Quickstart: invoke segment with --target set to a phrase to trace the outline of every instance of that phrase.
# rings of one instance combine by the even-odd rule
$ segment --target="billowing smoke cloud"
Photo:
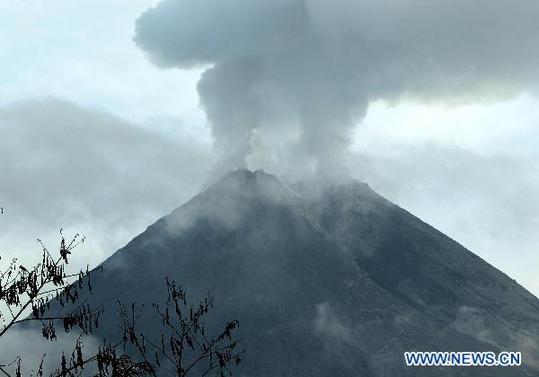
[[[270,147],[264,158],[280,162],[292,158],[304,168],[311,166],[323,174],[336,175],[342,167],[351,129],[364,115],[370,101],[378,99],[396,100],[404,96],[432,100],[473,100],[510,95],[525,90],[536,91],[539,75],[539,22],[539,2],[532,0],[435,0],[431,1],[409,0],[277,0],[267,1],[237,0],[166,0],[147,11],[137,20],[135,41],[159,66],[187,68],[195,66],[208,66],[198,85],[201,102],[212,125],[215,144],[225,167],[246,165],[261,145]]]

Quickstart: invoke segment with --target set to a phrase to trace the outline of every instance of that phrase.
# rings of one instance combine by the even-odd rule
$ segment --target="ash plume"
[[[333,1],[311,0],[165,0],[142,14],[136,23],[135,41],[158,66],[172,68],[207,67],[198,84],[200,100],[211,124],[217,152],[224,168],[259,164],[274,165],[264,167],[282,171],[282,165],[299,165],[329,178],[344,174],[351,129],[361,121],[371,101],[380,99],[394,101],[404,97],[446,102],[496,99],[525,91],[536,92],[539,75],[539,22],[539,3],[532,0],[503,1],[499,0],[435,0],[426,2],[417,0],[337,0]]]

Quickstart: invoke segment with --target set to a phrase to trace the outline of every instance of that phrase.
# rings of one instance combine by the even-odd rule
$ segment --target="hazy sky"
[[[39,253],[35,238],[39,237],[53,244],[61,227],[86,234],[88,240],[75,261],[95,265],[159,218],[197,192],[209,176],[236,166],[261,168],[291,180],[318,174],[340,180],[351,177],[366,181],[380,193],[446,233],[538,294],[539,238],[539,99],[539,3],[533,0],[489,1],[290,0],[256,1],[185,0],[181,1],[104,0],[80,1],[0,0],[0,203],[7,211],[0,219],[0,252],[30,260]]]

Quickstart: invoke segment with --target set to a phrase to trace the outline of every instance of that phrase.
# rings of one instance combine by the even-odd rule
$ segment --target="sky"
[[[0,254],[30,262],[39,257],[38,237],[54,248],[61,227],[65,234],[83,233],[88,240],[74,257],[73,265],[98,264],[153,222],[195,195],[211,177],[236,167],[262,168],[289,181],[319,176],[330,181],[357,179],[369,183],[376,191],[447,234],[539,295],[539,278],[534,274],[539,263],[539,167],[539,68],[539,3],[531,0],[500,1],[334,0],[217,1],[213,0],[116,0],[78,1],[0,0],[0,205],[6,210],[0,221]]]

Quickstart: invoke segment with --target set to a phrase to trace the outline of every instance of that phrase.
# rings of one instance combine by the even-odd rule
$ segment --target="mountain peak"
[[[215,183],[199,195],[215,195],[231,197],[257,197],[279,201],[285,200],[289,198],[291,193],[279,179],[275,176],[267,173],[262,170],[253,171],[246,169],[236,169],[224,175]]]
[[[268,189],[274,189],[278,191],[286,191],[289,196],[291,194],[301,198],[305,201],[318,201],[323,196],[329,196],[338,197],[344,201],[386,200],[379,195],[366,183],[352,179],[336,183],[324,179],[319,177],[290,183],[281,181],[277,176],[268,173],[263,170],[257,170],[253,171],[245,168],[238,168],[227,173],[220,177],[211,187],[227,187],[236,189],[240,192],[244,190],[265,187]]]
[[[225,174],[218,180],[216,184],[233,181],[241,183],[250,184],[254,183],[261,184],[267,184],[270,182],[276,183],[281,181],[275,176],[267,173],[263,170],[258,170],[252,171],[248,169],[242,168],[238,168],[240,169],[235,169]]]
[[[264,377],[287,376],[407,376],[468,376],[464,369],[443,371],[433,370],[417,374],[402,367],[402,353],[411,350],[520,350],[529,364],[533,364],[539,330],[539,301],[512,280],[449,238],[374,192],[368,185],[358,182],[335,185],[317,181],[285,186],[277,177],[262,171],[238,169],[225,175],[211,186],[155,224],[104,263],[106,273],[95,281],[96,292],[108,292],[102,296],[93,295],[88,300],[100,300],[104,306],[116,308],[110,290],[118,291],[128,300],[151,303],[164,275],[178,281],[196,297],[209,289],[215,294],[222,319],[237,318],[242,324],[242,344],[248,351],[241,374]],[[539,375],[538,370],[527,366],[520,369],[473,369],[476,376],[502,376]],[[157,332],[149,325],[145,330],[149,334]],[[100,329],[105,338],[112,330]]]

